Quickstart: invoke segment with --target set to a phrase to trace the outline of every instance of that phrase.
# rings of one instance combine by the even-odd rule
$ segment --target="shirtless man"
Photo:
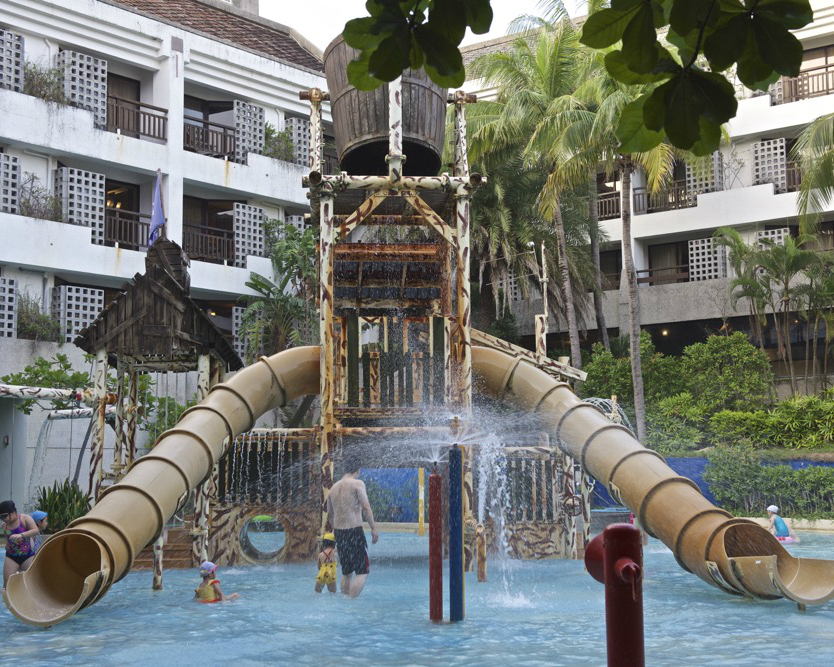
[[[366,540],[363,527],[363,514],[372,531],[372,543],[377,543],[379,537],[375,527],[375,522],[364,483],[357,478],[361,467],[356,456],[349,452],[343,458],[343,477],[331,487],[327,500],[327,508],[329,520],[333,527],[335,535],[339,561],[342,567],[341,592],[353,598],[357,597],[362,591],[369,572],[369,560]]]

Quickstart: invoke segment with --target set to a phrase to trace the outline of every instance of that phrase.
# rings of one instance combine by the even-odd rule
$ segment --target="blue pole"
[[[450,621],[462,621],[464,617],[464,582],[463,543],[462,450],[456,445],[450,450],[449,461],[449,559]]]

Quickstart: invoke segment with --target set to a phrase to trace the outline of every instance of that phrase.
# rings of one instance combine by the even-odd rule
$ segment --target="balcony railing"
[[[233,231],[211,227],[184,225],[183,234],[183,244],[185,252],[191,259],[216,263],[234,263],[234,236]]]
[[[780,83],[782,90],[781,99],[776,98],[775,103],[788,103],[804,99],[809,99],[834,93],[834,66],[822,66],[802,72],[796,77],[781,77]]]
[[[602,286],[604,291],[611,290],[615,290],[620,288],[621,273],[612,273],[610,274],[603,274]]]
[[[117,244],[121,247],[132,250],[140,250],[148,247],[151,214],[130,211],[107,207],[105,211],[105,245],[112,245]]]
[[[224,157],[233,158],[235,153],[235,128],[233,127],[209,121],[203,121],[199,124],[194,124],[198,121],[186,121],[184,125],[184,149],[213,157],[223,158]]]
[[[143,137],[163,141],[167,140],[167,110],[133,100],[129,100],[113,96],[108,96],[107,103],[107,130],[113,132],[118,131],[122,134],[134,137]]]
[[[687,282],[689,281],[689,264],[679,266],[638,270],[636,272],[638,284],[656,285]]]
[[[617,192],[611,192],[609,193],[602,193],[598,195],[597,203],[598,215],[598,220],[605,220],[621,218],[621,193]]]
[[[650,213],[694,207],[697,203],[696,195],[687,191],[685,181],[676,181],[668,188],[656,194],[648,192],[645,187],[634,188],[634,210],[635,214]]]

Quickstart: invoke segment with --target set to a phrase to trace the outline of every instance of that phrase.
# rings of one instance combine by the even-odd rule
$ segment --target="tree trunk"
[[[788,297],[788,286],[786,283],[784,294],[785,294],[783,310],[784,310],[784,342],[786,349],[791,388],[793,394],[798,394],[798,389],[793,362],[791,339],[790,332],[790,314],[789,307],[790,301]]]
[[[601,266],[600,259],[598,210],[596,184],[595,179],[591,184],[589,200],[589,209],[590,227],[589,232],[592,257],[594,268],[594,292],[593,296],[597,326],[602,342],[606,350],[610,350],[610,343],[603,308],[603,296]]]
[[[819,321],[820,317],[818,313],[814,318],[812,357],[812,376],[813,374],[812,389],[815,394],[819,389],[818,381],[818,341]]]
[[[623,264],[627,287],[629,310],[629,324],[630,352],[634,399],[634,404],[638,439],[644,442],[647,434],[646,423],[646,413],[640,353],[640,317],[637,290],[637,283],[633,260],[631,237],[631,175],[633,167],[630,158],[624,158],[622,166],[622,189],[621,196]]]
[[[559,259],[559,267],[561,275],[561,283],[564,294],[565,311],[569,335],[571,355],[571,365],[578,369],[582,369],[579,334],[574,305],[573,293],[567,258],[567,248],[565,232],[560,208],[557,204],[554,216],[556,225]]]
[[[809,392],[809,375],[808,368],[809,370],[810,347],[810,313],[807,313],[806,326],[805,360],[804,372],[805,384],[805,390],[806,396]]]

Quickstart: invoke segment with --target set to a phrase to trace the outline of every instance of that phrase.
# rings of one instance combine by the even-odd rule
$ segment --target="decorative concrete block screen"
[[[761,243],[762,238],[770,241],[775,245],[784,245],[785,240],[790,234],[790,228],[779,228],[777,229],[758,231],[756,236],[757,240],[757,245],[760,249],[766,245]]]
[[[263,225],[264,213],[262,208],[243,204],[235,203],[233,216],[234,222],[235,258],[235,266],[245,268],[247,256],[264,257],[264,240]]]
[[[107,61],[84,54],[71,51],[61,51],[56,57],[56,67],[63,69],[64,85],[64,94],[74,106],[92,111],[94,115],[94,123],[96,127],[107,128]]]
[[[23,84],[24,50],[24,40],[22,36],[11,32],[0,29],[0,88],[21,92]]]
[[[712,238],[689,240],[689,281],[698,281],[715,279],[727,277],[726,249],[722,246],[715,244]]]
[[[67,285],[63,285],[52,289],[52,314],[60,326],[60,334],[66,342],[70,342],[77,336],[79,332],[93,322],[104,308],[104,291],[100,289]]]
[[[769,183],[774,183],[776,193],[787,192],[787,172],[786,139],[780,138],[754,143],[753,148],[754,163],[753,167],[754,185]]]
[[[780,78],[779,80],[772,84],[768,87],[768,92],[771,98],[771,103],[774,105],[778,105],[783,103],[784,99],[784,88],[782,79]]]
[[[6,278],[0,278],[0,338],[16,338],[16,288],[14,279]]]
[[[289,117],[285,119],[285,128],[290,132],[295,151],[296,163],[305,167],[310,167],[310,121],[305,118]]]
[[[506,282],[507,295],[510,301],[515,302],[523,300],[523,295],[517,279],[513,273],[509,273]]]
[[[64,221],[73,224],[92,228],[92,242],[96,244],[104,244],[105,208],[105,175],[67,167],[61,167],[55,170],[55,194],[61,198]]]
[[[6,213],[17,214],[19,209],[20,168],[18,158],[4,153],[0,153],[0,212]]]
[[[246,345],[242,330],[242,318],[246,308],[242,306],[233,306],[232,311],[232,322],[233,346],[236,352],[241,359],[245,360]]]
[[[305,223],[305,219],[303,215],[285,215],[285,224],[296,228],[299,232],[303,233],[306,227]]]
[[[688,194],[695,195],[722,190],[724,186],[723,161],[719,151],[715,151],[712,156],[712,165],[702,171],[693,169],[690,165],[686,165],[686,190]]]
[[[248,152],[262,154],[265,140],[265,112],[263,108],[235,99],[234,104],[235,130],[235,162],[246,164]]]

